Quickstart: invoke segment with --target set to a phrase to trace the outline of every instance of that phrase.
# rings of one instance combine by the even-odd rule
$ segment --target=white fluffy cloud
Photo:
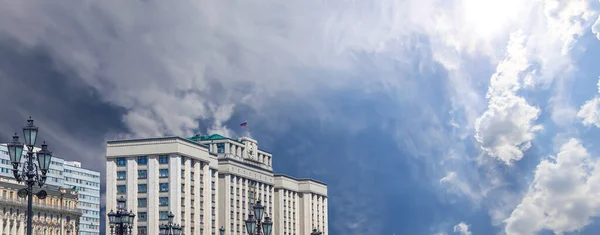
[[[522,201],[505,221],[507,226],[505,230],[508,235],[532,235],[543,229],[551,230],[558,234],[582,229],[591,222],[591,217],[597,216],[600,211],[600,161],[592,157],[577,139],[571,139],[562,145],[556,157],[551,157],[542,161],[536,168],[535,177]]]
[[[519,97],[517,92],[524,88],[531,89],[540,87],[545,88],[558,76],[563,77],[568,77],[572,67],[570,52],[576,42],[576,38],[584,34],[586,27],[590,25],[594,15],[589,6],[589,2],[583,0],[569,1],[546,0],[541,2],[540,8],[543,12],[541,23],[530,25],[531,30],[522,25],[520,30],[510,38],[504,60],[499,63],[495,74],[491,78],[487,97],[489,101],[488,109],[484,113],[477,121],[475,126],[476,136],[482,147],[488,154],[501,160],[508,164],[521,159],[525,151],[530,148],[531,142],[535,137],[535,133],[543,129],[541,125],[536,125],[535,122],[540,114],[540,109],[529,104],[523,97]],[[563,95],[559,91],[553,100],[560,100],[551,106],[554,120],[561,123],[568,123],[572,118],[574,113],[572,108],[559,96]],[[562,90],[562,81],[559,81],[557,91]]]
[[[529,68],[528,53],[525,47],[525,38],[520,34],[514,34],[510,41],[507,52],[506,59],[499,64],[497,68],[496,73],[492,76],[487,96],[489,100],[488,109],[477,121],[475,128],[476,132],[475,136],[483,148],[488,154],[501,160],[508,164],[514,161],[520,160],[523,156],[523,152],[529,148],[536,132],[543,129],[540,125],[535,125],[534,122],[538,117],[540,112],[539,109],[528,104],[524,98],[516,95],[516,92],[522,87],[523,79],[527,77],[522,75]]]
[[[469,225],[465,224],[464,222],[460,222],[460,223],[454,226],[453,230],[456,232],[460,233],[460,235],[472,235],[472,234],[469,230]]]
[[[599,17],[595,23],[592,27],[592,32],[596,34],[596,36],[600,41],[600,15]]]
[[[593,125],[599,128],[600,128],[600,99],[599,95],[596,95],[595,97],[589,100],[584,104],[581,107],[576,116],[583,120],[582,121],[585,126],[589,126]],[[598,83],[599,91],[600,93],[600,80]]]

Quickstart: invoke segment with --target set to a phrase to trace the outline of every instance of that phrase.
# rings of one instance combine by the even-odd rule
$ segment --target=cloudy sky
[[[330,235],[412,234],[425,235],[463,235],[596,234],[600,227],[600,147],[596,142],[600,136],[600,25],[598,0],[294,0],[283,1],[191,0],[18,1],[2,0],[0,10],[0,141],[6,141],[32,115],[55,154],[104,172],[104,141],[112,139],[218,133],[234,137],[244,133],[238,124],[247,119],[253,136],[263,148],[274,153],[275,171],[302,177],[312,177],[329,183]]]

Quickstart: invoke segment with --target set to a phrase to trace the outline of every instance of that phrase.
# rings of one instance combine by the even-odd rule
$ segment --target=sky
[[[466,235],[595,234],[600,228],[600,148],[594,141],[600,137],[600,24],[598,0],[326,0],[251,1],[221,0],[43,1],[3,1],[0,11],[0,141],[8,142],[31,115],[54,154],[69,160],[80,160],[84,166],[103,172],[106,140],[177,135],[187,137],[197,134],[220,134],[236,138],[246,132],[238,125],[247,119],[251,136],[274,155],[275,172],[321,180],[328,184],[330,235],[413,234],[422,235]]]

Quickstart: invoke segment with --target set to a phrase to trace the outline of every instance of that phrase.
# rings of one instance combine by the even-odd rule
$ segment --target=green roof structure
[[[222,136],[218,134],[215,134],[211,135],[207,135],[203,136],[199,135],[196,135],[192,137],[188,138],[188,140],[194,141],[194,142],[210,140],[216,140],[229,139],[229,138]]]

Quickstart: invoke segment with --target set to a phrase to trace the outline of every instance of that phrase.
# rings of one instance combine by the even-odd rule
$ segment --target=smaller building
[[[33,203],[33,234],[60,235],[68,235],[77,234],[78,230],[78,223],[82,212],[78,209],[78,196],[75,190],[65,188],[61,188],[50,186],[45,186],[44,189],[48,194],[46,198],[41,200],[34,196]],[[0,235],[22,235],[26,234],[27,198],[21,198],[17,196],[17,192],[25,186],[12,179],[2,177],[0,180]]]
[[[64,161],[63,169],[64,187],[75,190],[77,192],[79,199],[78,204],[78,208],[81,209],[82,215],[79,224],[79,235],[100,235],[100,173],[95,171],[90,170],[83,168],[80,162],[72,161]]]
[[[287,175],[277,174],[274,176],[275,190],[274,188],[275,204],[273,234],[286,234],[290,235],[297,234],[310,234],[313,229],[317,229],[325,235],[328,233],[328,213],[327,184],[311,179],[296,179]]]
[[[53,156],[49,169],[44,187],[57,188],[66,188],[75,190],[79,197],[79,207],[83,214],[79,225],[80,231],[79,235],[100,235],[100,173],[98,172],[83,168],[80,162],[72,161],[67,161],[57,156]],[[14,179],[12,171],[12,166],[7,150],[6,144],[0,144],[0,177]],[[26,151],[24,151],[22,161],[26,161]],[[40,151],[37,147],[33,151]]]

